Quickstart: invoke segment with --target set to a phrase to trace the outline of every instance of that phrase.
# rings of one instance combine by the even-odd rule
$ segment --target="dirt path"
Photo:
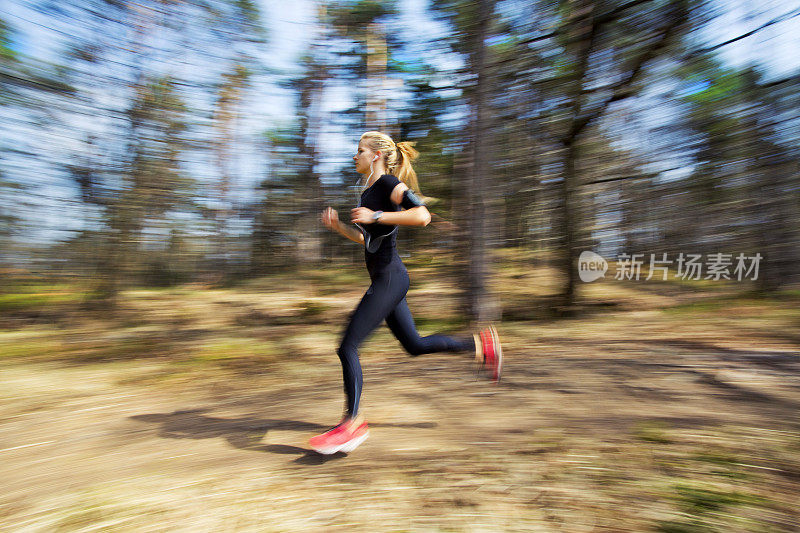
[[[363,404],[371,426],[371,437],[355,453],[324,458],[307,450],[307,438],[337,421],[341,405],[339,361],[319,354],[253,377],[220,373],[196,379],[152,381],[163,369],[159,360],[77,365],[3,362],[0,403],[0,530],[5,531],[587,531],[797,531],[800,527],[800,424],[800,357],[791,348],[740,347],[690,338],[657,338],[640,331],[581,339],[555,325],[536,330],[510,326],[505,329],[508,360],[506,378],[498,387],[474,377],[468,359],[442,355],[409,360],[383,335],[370,342],[382,348],[377,355],[364,355],[366,385]]]

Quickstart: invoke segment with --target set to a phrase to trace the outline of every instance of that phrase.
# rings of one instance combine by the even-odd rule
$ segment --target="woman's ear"
[[[375,152],[376,155],[374,157],[372,161],[376,161],[382,157],[382,153],[379,151]]]

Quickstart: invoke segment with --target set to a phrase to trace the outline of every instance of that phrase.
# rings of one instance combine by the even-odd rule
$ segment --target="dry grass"
[[[188,288],[125,293],[120,312],[112,316],[72,312],[56,322],[27,320],[0,332],[0,424],[0,474],[5,482],[0,502],[0,531],[653,531],[676,532],[799,530],[800,468],[798,294],[759,299],[730,284],[700,289],[690,285],[606,281],[584,286],[573,318],[557,319],[546,308],[555,283],[552,270],[532,266],[531,258],[507,255],[495,279],[507,320],[501,326],[508,371],[499,387],[475,377],[469,355],[437,354],[410,360],[387,331],[379,331],[361,349],[365,375],[364,410],[371,424],[371,438],[352,455],[324,458],[306,450],[307,438],[337,421],[341,404],[341,371],[334,351],[341,328],[367,283],[350,269],[340,280],[332,270],[259,280],[227,290]],[[410,305],[424,334],[440,330],[465,332],[452,282],[425,265],[412,270]]]

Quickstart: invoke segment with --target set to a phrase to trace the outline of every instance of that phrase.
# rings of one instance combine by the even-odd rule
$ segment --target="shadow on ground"
[[[271,444],[263,444],[262,442],[269,430],[297,431],[310,434],[323,432],[331,428],[319,424],[302,421],[278,419],[266,419],[254,417],[222,418],[206,415],[211,409],[200,409],[180,410],[169,413],[156,413],[130,416],[131,420],[159,425],[158,436],[163,438],[178,439],[198,439],[224,438],[233,448],[285,455],[302,455],[295,462],[299,464],[317,465],[339,458],[346,457],[346,453],[338,453],[328,456],[323,456],[309,449],[289,445]],[[428,428],[436,427],[435,423],[429,422],[400,424],[388,423],[370,423],[375,427]]]

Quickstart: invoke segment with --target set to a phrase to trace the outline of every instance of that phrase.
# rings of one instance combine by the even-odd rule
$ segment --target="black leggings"
[[[422,337],[418,334],[405,298],[409,285],[408,273],[399,258],[395,256],[390,263],[382,268],[372,276],[372,283],[351,316],[349,324],[345,330],[338,354],[342,364],[345,393],[347,397],[347,416],[355,417],[358,411],[359,403],[363,382],[362,371],[358,355],[358,347],[384,320],[394,335],[410,355],[414,356],[436,352],[474,351],[475,347],[474,339],[459,340],[443,335],[433,335]]]

